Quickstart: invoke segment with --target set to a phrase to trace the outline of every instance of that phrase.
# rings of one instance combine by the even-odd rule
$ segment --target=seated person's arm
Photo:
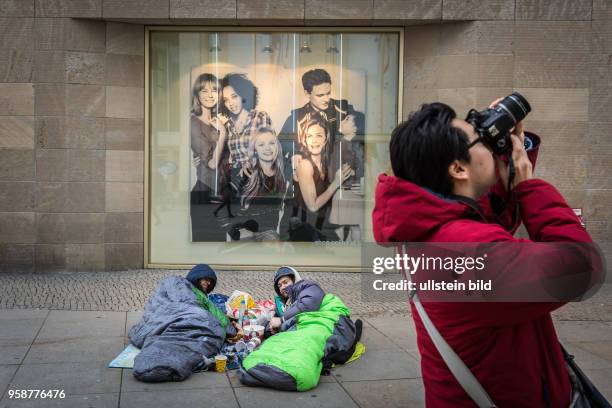
[[[296,300],[283,314],[282,318],[283,322],[287,321],[299,313],[313,311],[318,311],[322,302],[323,298],[325,294],[318,284],[314,283],[303,289],[298,295]]]

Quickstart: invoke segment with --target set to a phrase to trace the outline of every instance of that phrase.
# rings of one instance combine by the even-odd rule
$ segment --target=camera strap
[[[509,172],[508,183],[506,187],[507,194],[509,199],[514,202],[514,210],[512,215],[512,219],[510,227],[508,231],[512,232],[517,228],[520,221],[520,215],[519,202],[514,191],[513,192],[512,184],[516,175],[516,169],[515,164],[510,151],[508,154],[508,168]]]
[[[423,306],[419,298],[416,290],[411,290],[409,295],[426,330],[435,347],[443,359],[449,370],[463,389],[479,408],[495,408],[496,406],[492,399],[469,368],[446,341],[430,318]],[[402,268],[400,272],[404,280],[411,281],[411,275]],[[403,256],[406,252],[406,247],[403,245],[395,249]]]

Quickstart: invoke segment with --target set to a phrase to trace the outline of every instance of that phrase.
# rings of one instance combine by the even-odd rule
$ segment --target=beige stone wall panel
[[[108,19],[115,18],[128,19],[126,18],[139,19],[168,19],[169,17],[170,0],[132,0],[128,1],[122,0],[103,0],[103,17]]]
[[[137,87],[144,88],[144,59],[142,56],[132,55],[106,54],[106,70],[105,85]]]
[[[65,80],[67,83],[80,84],[105,84],[106,66],[106,55],[102,53],[70,52],[66,52],[65,73]]]
[[[32,149],[0,149],[0,181],[34,181],[34,153]]]
[[[109,270],[115,270],[138,269],[142,267],[142,262],[143,244],[105,244],[105,267]]]
[[[144,150],[144,124],[142,120],[136,119],[128,119],[106,118],[105,126],[106,148],[108,150]]]
[[[0,231],[3,231],[0,235],[0,243],[15,244],[34,243],[36,238],[35,221],[35,213],[31,212],[0,212]]]
[[[102,0],[36,0],[36,17],[62,17],[85,18],[102,18]]]
[[[127,24],[123,23],[107,22],[106,37],[106,52],[110,54],[116,54],[139,55],[144,56],[144,26],[136,24]]]
[[[34,147],[34,117],[30,116],[0,116],[0,148],[11,148],[18,149],[22,148],[26,149],[30,149]]]
[[[262,20],[283,19],[304,20],[305,12],[305,4],[304,0],[237,0],[237,18],[240,20]]]
[[[516,20],[591,20],[592,14],[592,6],[593,0],[516,0]]]
[[[140,213],[107,213],[105,216],[105,224],[104,243],[143,243],[143,215]]]
[[[442,0],[374,0],[373,10],[374,9],[373,19],[377,20],[437,20],[442,18]]]
[[[0,82],[15,82],[28,83],[33,81],[33,57],[34,53],[32,47],[28,48],[0,48]]]
[[[515,0],[443,0],[443,20],[513,20],[515,12]]]
[[[34,207],[34,190],[35,186],[33,182],[1,181],[0,182],[0,212],[14,212],[33,211]]]
[[[106,212],[133,212],[142,213],[143,207],[144,188],[142,183],[106,182]]]
[[[129,151],[107,150],[106,153],[106,181],[131,182],[143,182],[144,159],[144,155],[142,151]]]
[[[34,88],[32,84],[28,83],[0,83],[0,115],[21,115],[32,116],[34,113]]]
[[[34,0],[0,0],[0,16],[7,17],[34,17],[35,13],[35,7]]]
[[[237,13],[237,0],[170,0],[170,18],[175,19],[236,19]]]

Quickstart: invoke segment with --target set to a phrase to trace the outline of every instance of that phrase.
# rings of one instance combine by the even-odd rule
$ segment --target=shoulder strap
[[[461,359],[444,339],[428,316],[416,292],[411,290],[410,295],[418,314],[426,329],[429,336],[451,372],[464,390],[477,405],[481,408],[489,408],[496,407],[488,394],[469,369]],[[404,279],[410,281],[410,274],[406,274],[405,270],[402,268],[401,272]],[[402,255],[405,251],[404,244],[401,249]]]

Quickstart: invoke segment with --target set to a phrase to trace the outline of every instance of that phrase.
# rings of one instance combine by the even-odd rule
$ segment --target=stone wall
[[[600,241],[611,241],[612,233],[612,101],[612,2],[605,0],[185,0],[0,0],[0,271],[95,270],[137,268],[143,265],[144,29],[145,24],[345,26],[405,26],[404,115],[424,101],[439,100],[447,102],[463,115],[469,107],[482,107],[495,98],[519,89],[534,105],[527,127],[541,134],[545,142],[537,170],[539,175],[557,185],[573,207],[583,207],[589,231]]]

